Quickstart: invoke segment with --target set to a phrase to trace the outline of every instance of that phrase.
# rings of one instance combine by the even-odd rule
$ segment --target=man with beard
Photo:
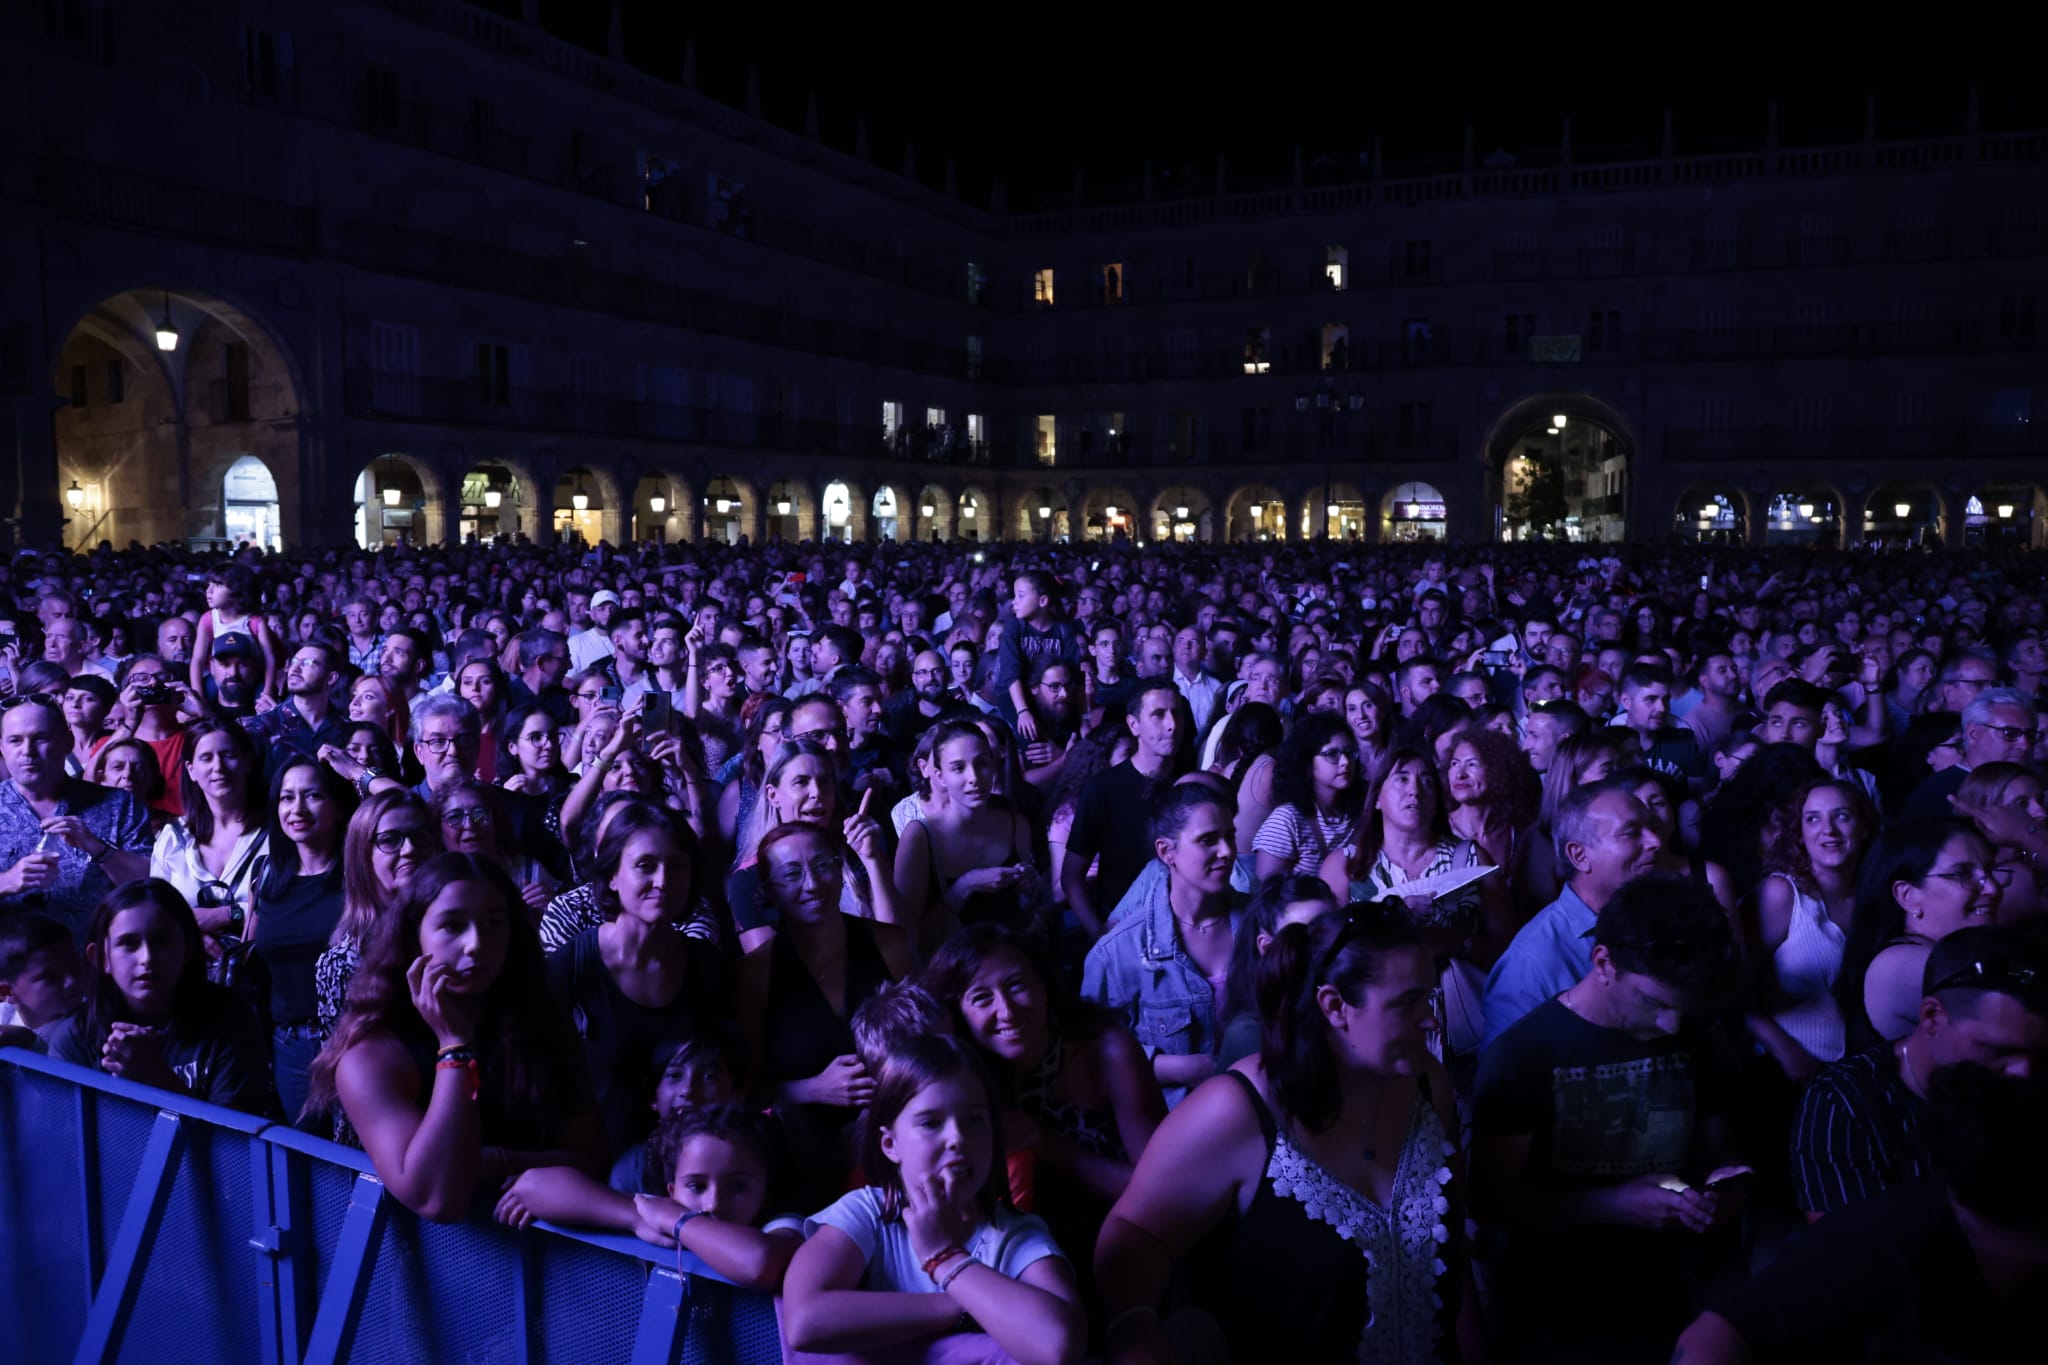
[[[949,670],[945,660],[936,650],[923,650],[914,657],[911,669],[911,690],[892,700],[886,710],[884,724],[892,745],[906,752],[915,746],[919,734],[950,708],[962,705],[950,685]]]
[[[74,741],[56,698],[38,695],[16,698],[0,716],[0,754],[9,775],[0,785],[0,902],[14,908],[43,910],[64,922],[75,934],[82,932],[99,901],[117,884],[148,875],[151,828],[143,809],[128,793],[68,776],[64,765]]]
[[[283,702],[241,722],[268,752],[270,771],[274,774],[278,765],[297,754],[316,758],[324,747],[342,744],[348,718],[331,701],[339,676],[331,647],[314,640],[300,644],[286,660],[284,670],[286,696]]]
[[[252,637],[237,633],[218,638],[212,648],[209,672],[205,681],[208,699],[221,718],[240,721],[256,715],[255,704],[263,666],[262,657]]]

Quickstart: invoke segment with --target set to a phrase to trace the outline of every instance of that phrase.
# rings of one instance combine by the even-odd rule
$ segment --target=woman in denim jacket
[[[1124,1016],[1149,1056],[1170,1106],[1216,1070],[1214,1055],[1222,1033],[1222,999],[1243,902],[1229,885],[1236,856],[1232,815],[1221,796],[1204,783],[1176,784],[1159,801],[1150,827],[1165,875],[1152,895],[1120,916],[1088,953],[1083,970],[1082,994]]]

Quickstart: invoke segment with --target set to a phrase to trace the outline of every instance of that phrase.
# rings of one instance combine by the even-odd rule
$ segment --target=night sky
[[[1672,107],[1680,155],[1760,145],[1769,98],[1778,97],[1782,144],[1850,141],[1862,135],[1865,92],[1878,93],[1880,137],[1944,136],[1962,131],[1968,81],[1976,78],[1985,129],[2048,126],[2048,88],[1998,55],[2019,47],[2018,34],[1887,32],[1872,11],[1854,32],[1821,35],[1802,17],[1792,40],[1780,33],[1793,6],[1759,10],[1637,5],[1605,15],[1589,5],[1418,7],[1407,18],[1389,8],[1183,5],[942,7],[880,2],[806,14],[803,7],[680,4],[677,0],[621,0],[628,60],[673,79],[694,37],[700,85],[717,99],[742,104],[749,64],[758,64],[764,114],[784,127],[802,128],[807,92],[816,90],[824,139],[850,151],[863,113],[875,161],[900,170],[906,134],[915,138],[919,178],[936,186],[953,156],[963,196],[984,204],[991,177],[1005,177],[1012,209],[1062,206],[1081,167],[1088,201],[1134,197],[1149,158],[1162,197],[1178,184],[1207,188],[1225,151],[1232,190],[1286,182],[1297,144],[1333,178],[1382,137],[1389,170],[1459,156],[1470,124],[1479,158],[1505,147],[1529,164],[1554,155],[1564,115],[1572,115],[1575,160],[1656,153],[1665,106]],[[543,23],[560,36],[602,50],[610,7],[601,0],[542,0]],[[492,7],[517,14],[520,0],[492,0]]]

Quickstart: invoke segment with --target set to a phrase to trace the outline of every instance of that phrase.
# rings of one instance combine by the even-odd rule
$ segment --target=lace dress
[[[1384,1207],[1337,1179],[1290,1142],[1250,1078],[1232,1070],[1256,1110],[1269,1153],[1264,1175],[1249,1207],[1229,1229],[1200,1302],[1215,1316],[1236,1360],[1420,1365],[1442,1359],[1440,1343],[1455,1321],[1462,1275],[1453,1274],[1449,1158],[1455,1154],[1427,1094],[1419,1087],[1388,1205]]]

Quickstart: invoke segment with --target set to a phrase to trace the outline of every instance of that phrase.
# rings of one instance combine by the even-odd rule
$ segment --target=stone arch
[[[1185,543],[1214,541],[1217,530],[1213,500],[1207,491],[1194,485],[1176,484],[1162,489],[1150,502],[1145,514],[1145,532],[1149,539],[1163,542],[1176,541]]]
[[[923,483],[916,495],[912,509],[917,540],[951,540],[957,535],[956,514],[957,500],[950,490],[936,481]]]
[[[1765,544],[1835,548],[1859,536],[1857,514],[1861,504],[1845,497],[1840,485],[1821,479],[1792,479],[1773,484],[1766,474],[1759,477],[1763,490],[1758,521]],[[1756,493],[1760,481],[1752,481],[1749,492]]]
[[[1955,523],[1948,497],[1942,488],[1927,478],[1903,478],[1884,481],[1863,495],[1859,515],[1851,524],[1854,539],[1889,545],[1944,545]]]
[[[1442,491],[1435,485],[1423,480],[1407,480],[1388,490],[1380,500],[1381,540],[1389,542],[1414,542],[1446,539],[1451,523],[1451,505]]]
[[[666,542],[692,541],[697,538],[696,497],[694,484],[686,473],[665,464],[645,470],[636,492],[635,510],[642,518],[636,529],[636,538],[654,538]],[[657,513],[646,499],[657,496],[662,499],[662,507]]]
[[[1739,545],[1748,544],[1755,523],[1749,494],[1737,485],[1723,482],[1702,482],[1689,485],[1677,496],[1672,516],[1672,531],[1676,538],[1702,543]]]
[[[289,543],[299,540],[309,491],[301,488],[300,432],[305,386],[299,364],[279,332],[239,300],[213,290],[157,287],[127,289],[78,305],[50,360],[53,393],[68,401],[52,420],[56,492],[78,483],[82,505],[66,538],[73,543],[214,539],[225,533],[222,476],[238,459],[254,456],[270,471],[277,486],[282,537]]]
[[[1299,528],[1301,534],[1311,539],[1362,542],[1370,538],[1370,524],[1374,519],[1371,505],[1358,487],[1350,482],[1329,478],[1324,479],[1303,493],[1298,507],[1292,515],[1290,529]]]
[[[756,543],[760,537],[759,509],[762,495],[749,480],[721,471],[707,478],[698,497],[702,540],[723,543],[736,543],[743,536]]]
[[[866,481],[842,473],[819,481],[815,497],[817,512],[815,538],[821,541],[830,538],[850,543],[861,543],[869,538],[871,499]]]
[[[1075,529],[1076,538],[1109,541],[1121,536],[1132,540],[1143,533],[1140,499],[1122,484],[1098,484],[1086,489],[1081,497],[1082,515]]]
[[[540,495],[541,484],[532,459],[520,453],[487,450],[477,454],[458,447],[448,452],[444,463],[461,471],[458,480],[458,537],[473,533],[483,538],[525,536],[539,543],[548,543],[552,523]],[[496,506],[491,506],[492,494],[496,495]]]
[[[956,524],[960,538],[985,541],[1000,538],[1000,520],[997,503],[985,488],[977,484],[970,484],[963,488],[956,506]]]
[[[1634,477],[1642,445],[1634,422],[1620,409],[1589,391],[1551,391],[1534,392],[1508,405],[1488,428],[1477,452],[1483,466],[1485,489],[1484,510],[1457,518],[1459,528],[1490,519],[1485,529],[1488,540],[1512,536],[1507,504],[1516,481],[1509,461],[1526,457],[1532,442],[1544,458],[1580,468],[1583,493],[1561,496],[1565,509],[1563,522],[1545,522],[1545,527],[1564,530],[1566,539],[1609,540],[1626,539]],[[1561,428],[1553,420],[1560,415],[1566,419]],[[1597,439],[1602,430],[1611,440]]]
[[[1963,506],[1963,543],[2000,548],[2041,548],[2048,533],[2048,499],[2040,485],[2025,481],[1993,479],[1972,485]]]
[[[387,450],[360,464],[350,496],[355,509],[355,543],[370,549],[402,543],[418,546],[436,546],[444,544],[450,532],[448,511],[454,496],[439,462],[421,454]]]
[[[1223,540],[1228,543],[1259,538],[1286,539],[1287,501],[1273,485],[1262,483],[1246,483],[1233,490],[1226,499]]]
[[[1043,543],[1067,538],[1071,532],[1071,517],[1068,497],[1058,488],[1051,485],[1039,485],[1030,487],[1012,498],[1006,528],[1012,538],[1022,541]]]
[[[876,538],[885,542],[902,542],[909,538],[911,507],[905,485],[895,481],[883,481],[878,483],[869,505],[870,525]]]

